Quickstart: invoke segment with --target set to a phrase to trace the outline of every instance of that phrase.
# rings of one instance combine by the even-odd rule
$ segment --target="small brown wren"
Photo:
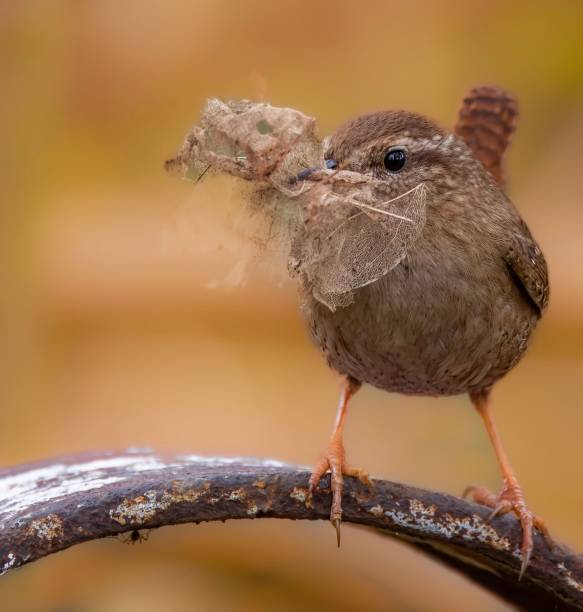
[[[448,133],[426,118],[406,111],[388,111],[361,116],[344,124],[330,137],[326,156],[328,168],[342,168],[393,183],[396,192],[406,192],[422,182],[427,188],[427,218],[422,233],[399,264],[377,281],[355,290],[353,303],[332,311],[305,290],[304,313],[310,333],[331,367],[343,376],[344,383],[337,418],[330,445],[311,475],[310,486],[313,493],[324,473],[330,470],[332,493],[331,522],[340,530],[343,475],[355,475],[366,480],[366,474],[347,465],[342,438],[348,401],[363,383],[405,394],[440,396],[467,393],[484,422],[502,471],[503,485],[498,497],[481,487],[469,487],[467,491],[478,502],[493,507],[492,515],[513,511],[522,524],[522,576],[533,550],[533,525],[546,533],[543,523],[530,512],[495,427],[490,410],[490,390],[523,356],[535,326],[548,305],[549,289],[546,261],[521,217],[504,192],[503,157],[515,128],[518,108],[515,99],[500,88],[485,86],[473,89],[463,101],[454,133]]]

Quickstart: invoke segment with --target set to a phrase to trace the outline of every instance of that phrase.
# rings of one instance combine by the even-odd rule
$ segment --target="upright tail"
[[[504,184],[503,158],[517,125],[518,113],[518,102],[513,95],[501,88],[494,86],[483,85],[474,88],[464,97],[454,132],[463,139],[470,148],[475,156],[486,168],[500,185]]]

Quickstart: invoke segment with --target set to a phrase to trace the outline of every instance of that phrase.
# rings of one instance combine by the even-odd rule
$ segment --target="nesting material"
[[[354,291],[381,278],[404,258],[409,248],[419,236],[425,222],[425,189],[423,184],[395,197],[387,183],[371,175],[341,169],[327,170],[325,163],[325,143],[318,139],[315,120],[293,109],[246,101],[222,102],[213,98],[205,104],[199,122],[187,135],[182,148],[176,157],[166,162],[166,169],[197,181],[210,169],[242,179],[251,183],[250,211],[260,211],[271,228],[284,235],[290,273],[300,279],[305,290],[332,310],[352,304]]]

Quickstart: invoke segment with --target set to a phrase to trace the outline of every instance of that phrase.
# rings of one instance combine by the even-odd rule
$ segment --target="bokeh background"
[[[552,305],[526,358],[495,390],[495,415],[528,499],[559,539],[583,548],[582,508],[583,304],[583,4],[579,2],[286,2],[218,0],[0,1],[0,267],[2,311],[0,345],[0,464],[5,465],[85,450],[142,446],[167,451],[271,457],[306,465],[314,462],[328,440],[338,393],[337,381],[307,339],[300,320],[294,286],[249,256],[240,232],[242,197],[234,184],[217,178],[194,185],[165,175],[161,163],[176,151],[207,96],[248,97],[297,108],[317,118],[323,135],[347,117],[369,110],[402,107],[424,113],[451,127],[464,91],[476,84],[493,81],[517,93],[523,115],[509,159],[511,194],[547,254],[552,278]],[[346,525],[339,552],[330,525],[261,521],[169,528],[151,533],[148,543],[131,547],[113,539],[86,544],[5,576],[0,583],[2,610],[68,612],[295,610],[506,610],[506,606],[456,575],[398,543]],[[466,398],[406,398],[366,388],[356,398],[348,422],[347,447],[352,461],[378,476],[454,493],[475,482],[499,488],[497,465],[480,423]]]

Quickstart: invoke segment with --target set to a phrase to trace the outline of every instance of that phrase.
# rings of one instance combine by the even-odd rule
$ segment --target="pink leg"
[[[331,474],[332,501],[330,519],[336,530],[338,546],[340,543],[340,528],[342,513],[342,507],[343,475],[347,475],[357,477],[366,484],[370,484],[370,479],[364,471],[350,466],[346,463],[343,439],[344,423],[349,401],[360,387],[361,383],[347,376],[344,380],[335,424],[329,446],[314,468],[309,481],[310,493],[314,493],[320,480],[328,470]]]
[[[484,487],[474,486],[468,487],[463,496],[469,495],[478,503],[493,508],[490,518],[503,513],[512,512],[519,518],[522,527],[523,535],[521,550],[522,554],[522,562],[520,574],[521,579],[531,558],[533,547],[533,526],[537,527],[549,541],[550,536],[544,522],[532,514],[526,504],[521,487],[513,471],[499,435],[495,426],[491,413],[488,394],[470,395],[474,406],[482,418],[499,463],[503,479],[503,488],[497,497]]]

